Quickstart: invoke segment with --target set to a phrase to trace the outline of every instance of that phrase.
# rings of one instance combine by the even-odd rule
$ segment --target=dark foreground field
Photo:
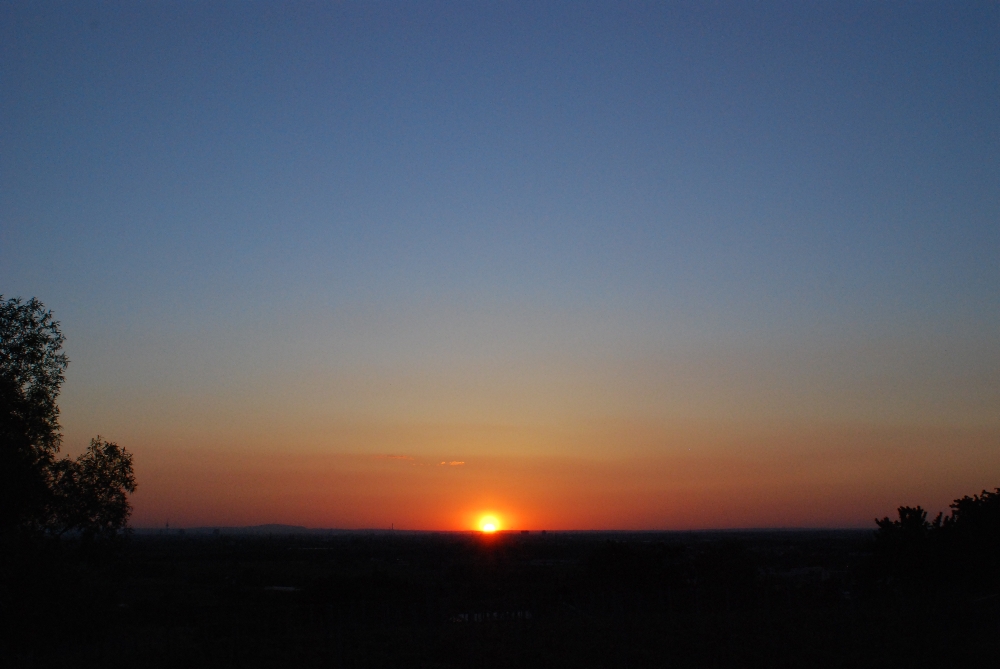
[[[214,667],[847,667],[994,666],[1000,655],[999,601],[993,594],[897,584],[873,567],[871,532],[642,533],[427,534],[382,533],[290,534],[280,531],[270,534],[135,534],[124,546],[87,553],[68,542],[9,569],[20,569],[17,585],[5,592],[4,653],[11,666]]]

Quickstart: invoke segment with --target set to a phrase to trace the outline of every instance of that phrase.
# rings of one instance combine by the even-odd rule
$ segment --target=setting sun
[[[496,532],[499,528],[499,521],[494,516],[486,516],[480,519],[479,526],[481,531],[487,533]]]

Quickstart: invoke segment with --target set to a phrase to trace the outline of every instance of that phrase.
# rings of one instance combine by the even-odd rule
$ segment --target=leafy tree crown
[[[10,432],[15,432],[28,442],[26,446],[40,459],[50,458],[59,448],[61,436],[58,423],[59,409],[56,401],[65,377],[64,373],[69,361],[62,348],[65,339],[60,329],[60,325],[42,303],[33,298],[24,303],[19,297],[4,300],[0,294],[0,391],[4,421]]]

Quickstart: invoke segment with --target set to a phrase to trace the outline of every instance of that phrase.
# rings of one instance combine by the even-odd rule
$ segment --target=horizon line
[[[254,525],[205,525],[177,527],[150,526],[130,527],[132,531],[150,532],[155,531],[207,531],[268,530],[302,532],[373,533],[446,534],[486,534],[480,529],[413,529],[374,527],[362,528],[310,527],[305,526],[277,523],[265,523]],[[501,529],[489,534],[560,533],[675,533],[723,532],[812,531],[863,531],[870,528],[859,526],[761,526],[757,527],[713,528],[709,527],[686,529],[668,529],[656,528],[638,529],[616,528],[581,529],[519,528]]]

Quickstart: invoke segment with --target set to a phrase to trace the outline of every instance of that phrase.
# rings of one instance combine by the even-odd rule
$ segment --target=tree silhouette
[[[50,498],[50,470],[60,443],[57,398],[68,360],[62,349],[64,338],[59,329],[59,325],[35,298],[24,303],[19,299],[2,300],[0,295],[0,532],[7,534],[14,530],[31,531],[43,527]]]
[[[895,584],[907,590],[948,587],[956,587],[972,593],[995,590],[1000,586],[1000,487],[993,492],[984,491],[980,494],[956,499],[951,505],[951,516],[938,515],[932,523],[927,520],[927,512],[919,506],[898,508],[898,519],[878,518],[874,544],[877,570],[884,582]]]
[[[952,515],[946,519],[941,529],[944,548],[954,576],[966,586],[974,590],[985,588],[996,590],[1000,585],[1000,487],[993,492],[983,491],[980,495],[966,496],[951,503]]]
[[[53,480],[54,504],[50,527],[53,532],[60,535],[68,531],[79,531],[86,538],[114,536],[125,526],[131,510],[127,495],[134,492],[136,485],[132,467],[132,455],[113,442],[103,441],[99,436],[91,440],[88,450],[76,460],[63,459],[55,463]]]
[[[89,537],[114,535],[126,525],[131,509],[127,497],[136,487],[130,453],[115,444],[95,438],[85,453],[76,460],[56,459],[61,440],[57,399],[69,360],[61,348],[65,340],[58,323],[39,300],[4,299],[0,294],[0,538],[37,535],[43,533],[59,536],[69,531],[77,531]]]

